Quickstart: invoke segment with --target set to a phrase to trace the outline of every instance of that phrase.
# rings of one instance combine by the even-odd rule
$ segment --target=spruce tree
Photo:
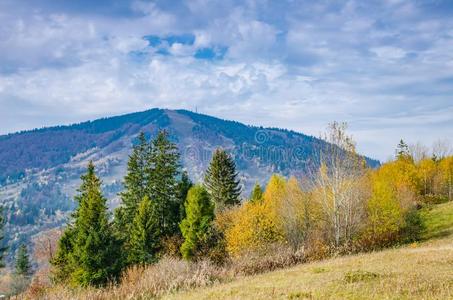
[[[156,215],[161,232],[162,237],[174,235],[179,232],[178,226],[180,219],[180,214],[181,200],[178,196],[178,188],[177,177],[179,173],[179,154],[176,145],[168,139],[168,133],[165,131],[160,131],[156,137],[152,142],[152,146],[149,164],[150,164],[149,184],[150,192],[149,196],[155,203]]]
[[[149,170],[150,166],[149,163],[151,151],[151,146],[147,141],[144,133],[142,131],[138,138],[138,143],[133,146],[133,150],[129,158],[127,169],[127,173],[124,179],[124,191],[120,195],[122,202],[122,206],[115,212],[115,216],[123,232],[127,231],[125,227],[129,226],[132,222],[139,204],[145,196],[149,195]]]
[[[61,237],[58,243],[57,249],[54,256],[50,261],[52,266],[51,275],[51,279],[56,283],[61,283],[67,281],[68,277],[73,273],[75,269],[75,265],[72,260],[71,254],[73,253],[73,244],[75,231],[72,224],[68,224]]]
[[[185,208],[185,204],[187,197],[187,195],[189,190],[193,185],[192,181],[191,181],[187,172],[188,171],[184,171],[181,176],[181,178],[178,184],[178,198],[180,202],[179,213],[180,217],[180,221],[181,221],[186,217]]]
[[[87,173],[81,176],[82,183],[78,191],[79,193],[75,198],[78,203],[78,207],[72,216],[74,220],[67,228],[60,241],[56,257],[52,263],[57,269],[55,273],[61,276],[63,271],[68,271],[66,275],[74,285],[86,286],[90,285],[97,286],[101,286],[114,279],[119,275],[121,265],[119,249],[119,245],[113,234],[112,226],[109,222],[109,216],[106,204],[106,200],[102,194],[101,189],[101,180],[96,176],[93,162],[89,162]]]
[[[15,265],[16,275],[27,276],[31,275],[31,266],[28,253],[27,248],[25,244],[21,244],[18,250],[16,258],[16,261]]]
[[[181,254],[185,259],[189,259],[193,257],[206,239],[210,231],[211,223],[214,218],[214,207],[206,190],[202,185],[195,185],[189,190],[185,207],[186,213],[186,217],[180,224],[181,231],[184,238],[184,242],[181,247]]]
[[[251,194],[250,197],[250,202],[261,202],[263,198],[263,191],[261,187],[258,182],[256,182],[253,189]]]
[[[236,168],[233,158],[222,149],[217,149],[214,154],[205,175],[204,183],[215,205],[216,212],[222,211],[224,209],[229,206],[236,205],[240,203],[239,197],[241,192],[241,188],[237,176]]]
[[[153,202],[151,202],[147,195],[145,196],[139,206],[130,230],[130,241],[128,247],[128,264],[146,264],[154,262],[156,259],[155,255],[159,248],[159,243],[160,229],[158,226]]]
[[[7,249],[7,247],[3,245],[4,241],[4,237],[5,239],[4,232],[5,219],[4,217],[3,206],[0,205],[0,268],[4,267],[4,254]]]
[[[398,159],[407,159],[410,157],[409,148],[407,144],[401,139],[397,146],[396,153],[397,160]]]

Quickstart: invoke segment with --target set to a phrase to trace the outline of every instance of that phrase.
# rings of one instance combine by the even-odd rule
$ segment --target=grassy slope
[[[261,275],[239,278],[232,282],[215,285],[209,288],[200,289],[169,295],[167,299],[453,299],[453,203],[446,203],[423,211],[426,227],[423,237],[427,241],[417,244],[413,244],[396,249],[389,249],[384,251],[336,258],[302,265]]]

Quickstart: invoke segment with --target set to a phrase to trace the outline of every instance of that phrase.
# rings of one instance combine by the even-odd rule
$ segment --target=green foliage
[[[396,153],[397,160],[398,159],[409,159],[410,157],[409,148],[407,144],[401,139],[397,146]]]
[[[4,263],[3,258],[4,260],[4,254],[7,249],[7,247],[3,246],[5,236],[4,235],[4,229],[5,221],[3,209],[3,206],[0,205],[0,268],[4,267]]]
[[[404,242],[414,242],[420,239],[420,238],[425,227],[422,216],[421,217],[420,211],[416,210],[417,209],[413,209],[406,213],[404,221],[404,225],[401,232],[402,234],[402,238]]]
[[[138,210],[134,218],[130,233],[130,240],[128,246],[128,264],[146,264],[154,262],[156,259],[155,255],[159,248],[159,241],[160,229],[156,221],[154,205],[146,195],[139,205]]]
[[[263,191],[261,187],[258,182],[256,182],[253,189],[251,194],[250,197],[250,202],[259,202],[263,200]]]
[[[101,182],[95,173],[94,166],[90,161],[86,175],[81,175],[82,183],[79,189],[79,193],[76,197],[79,206],[73,215],[74,221],[66,230],[60,241],[56,257],[52,262],[57,274],[54,278],[57,280],[62,278],[62,271],[68,271],[67,276],[72,284],[76,285],[85,286],[91,285],[96,286],[104,285],[118,276],[120,271],[121,263],[120,259],[119,243],[114,237],[112,226],[109,222],[109,217],[106,204],[106,200],[103,196],[101,190]]]
[[[31,265],[28,253],[27,248],[25,244],[21,244],[19,248],[17,253],[15,265],[15,269],[16,275],[27,276],[31,275]]]
[[[138,138],[138,144],[133,146],[133,150],[129,158],[127,169],[127,173],[124,179],[124,191],[120,194],[122,202],[121,212],[118,212],[117,219],[120,223],[120,230],[125,233],[128,225],[132,223],[138,206],[144,197],[149,194],[149,162],[151,151],[151,147],[147,141],[144,133],[142,131]]]
[[[75,231],[72,225],[69,223],[59,240],[56,252],[54,256],[50,262],[53,267],[52,269],[51,278],[55,283],[59,283],[67,281],[69,275],[73,273],[75,268],[74,264],[71,260],[71,255],[74,246],[73,243]]]
[[[204,183],[215,205],[215,211],[219,212],[230,206],[236,205],[240,203],[239,197],[241,192],[241,188],[237,179],[236,167],[233,159],[227,152],[221,149],[217,149],[214,154],[205,175]]]
[[[186,259],[191,259],[202,246],[203,242],[208,238],[207,234],[210,230],[214,216],[213,205],[210,199],[209,195],[204,187],[200,185],[195,185],[189,190],[185,206],[186,212],[186,217],[180,224],[181,231],[184,238],[184,242],[181,247],[182,256]]]
[[[184,206],[186,201],[188,192],[193,185],[193,184],[188,175],[187,171],[184,171],[181,176],[181,178],[179,182],[178,183],[178,198],[180,202],[180,209],[179,207],[180,215],[180,221],[181,221],[186,217],[185,208]]]
[[[156,216],[162,237],[174,235],[179,232],[180,208],[183,201],[179,196],[177,177],[179,173],[179,160],[180,156],[177,149],[176,145],[168,139],[168,133],[165,131],[160,131],[156,137],[152,142],[152,147],[150,161],[149,187],[150,191],[149,196],[155,203]]]

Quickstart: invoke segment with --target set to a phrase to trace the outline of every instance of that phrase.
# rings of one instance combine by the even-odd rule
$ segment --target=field
[[[445,203],[429,209],[424,209],[422,213],[426,226],[423,236],[424,241],[397,248],[371,253],[339,257],[254,276],[238,278],[230,282],[169,295],[164,299],[453,299],[453,203]]]

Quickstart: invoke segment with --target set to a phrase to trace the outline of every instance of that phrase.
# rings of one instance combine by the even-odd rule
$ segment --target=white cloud
[[[124,15],[92,14],[27,7],[24,3],[7,1],[0,5],[0,111],[0,132],[4,133],[26,128],[65,123],[156,107],[197,109],[202,112],[254,124],[285,127],[316,135],[332,120],[348,121],[362,151],[382,159],[393,153],[393,144],[401,138],[419,139],[429,144],[434,137],[452,136],[453,54],[453,22],[449,17],[431,16],[427,8],[398,1],[387,1],[392,3],[366,3],[355,1],[334,5],[330,2],[308,2],[208,1],[189,1],[176,7],[168,3],[161,5],[157,2],[134,1]],[[162,42],[169,54],[160,55],[157,48],[150,48],[143,35],[169,36],[193,33],[195,40],[193,44]],[[197,60],[193,56],[197,49],[221,46],[228,49],[223,60]]]

